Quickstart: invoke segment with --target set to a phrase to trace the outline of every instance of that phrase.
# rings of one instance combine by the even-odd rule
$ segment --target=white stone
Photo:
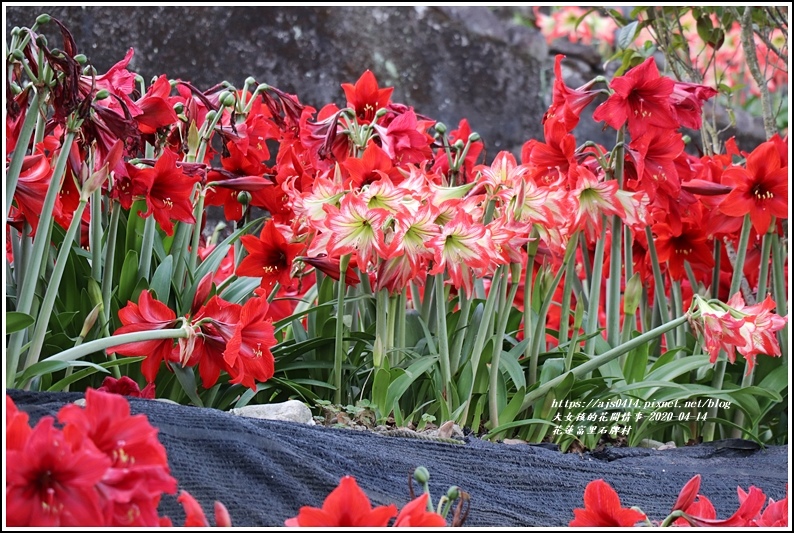
[[[255,405],[250,405],[239,408],[230,409],[230,413],[240,416],[262,419],[297,422],[302,424],[315,425],[312,412],[305,404],[298,400],[289,400],[282,403]]]

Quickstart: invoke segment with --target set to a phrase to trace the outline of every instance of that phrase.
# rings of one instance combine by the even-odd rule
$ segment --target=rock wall
[[[6,8],[6,29],[32,25],[37,15],[46,12],[62,21],[72,32],[80,49],[102,73],[123,57],[130,46],[136,50],[130,68],[149,78],[164,73],[170,77],[188,80],[203,90],[225,79],[239,88],[249,76],[293,94],[317,108],[331,101],[343,106],[346,100],[339,84],[354,82],[366,68],[374,72],[381,86],[394,86],[393,100],[413,106],[416,111],[454,127],[465,117],[485,141],[488,161],[500,150],[509,150],[518,155],[525,140],[543,137],[541,119],[550,101],[555,53],[566,53],[563,73],[568,86],[576,87],[604,71],[600,56],[591,48],[571,44],[561,38],[549,48],[538,31],[510,21],[511,8],[463,7],[275,7],[264,6],[182,7],[144,7],[14,6]],[[751,149],[764,139],[762,124],[737,110],[737,120],[742,127],[727,130],[723,136],[737,135],[740,148]],[[574,133],[579,143],[590,140],[612,147],[616,134],[584,119]]]

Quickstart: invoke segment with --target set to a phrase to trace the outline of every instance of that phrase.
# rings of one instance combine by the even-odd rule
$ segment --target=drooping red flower
[[[622,508],[618,495],[611,486],[602,479],[598,479],[589,483],[585,489],[584,496],[585,507],[573,510],[575,518],[569,523],[569,527],[633,527],[637,522],[647,519],[643,513],[630,508]]]
[[[143,290],[139,298],[139,303],[128,302],[127,306],[119,310],[119,318],[123,325],[115,331],[113,335],[144,331],[172,328],[176,321],[176,315],[167,305],[154,299],[148,290]],[[128,343],[108,348],[107,353],[116,353],[128,356],[145,356],[146,358],[141,364],[142,373],[149,383],[154,382],[161,362],[165,360],[173,361],[173,339],[162,339]]]
[[[553,118],[559,120],[568,132],[572,131],[578,124],[581,112],[597,97],[600,91],[588,89],[595,83],[591,81],[576,89],[572,89],[565,85],[562,77],[561,62],[566,56],[558,53],[555,57],[555,65],[554,69],[555,77],[552,95],[552,103],[544,115],[543,122]]]
[[[297,257],[296,259],[308,264],[334,279],[338,281],[341,277],[339,260],[335,261],[331,260],[325,254],[321,254],[315,257],[304,257],[306,256]],[[354,271],[356,266],[355,258],[351,258],[345,273],[345,283],[349,286],[354,286],[360,283],[360,279]]]
[[[747,359],[747,373],[751,371],[754,365],[756,355],[763,354],[770,356],[781,357],[781,352],[776,333],[786,325],[787,317],[783,317],[771,312],[777,306],[769,294],[764,301],[751,306],[747,306],[742,296],[741,292],[737,292],[728,300],[727,305],[745,315],[741,320],[739,333],[744,340],[744,345],[737,345],[737,350]]]
[[[770,497],[766,508],[760,515],[753,520],[753,525],[760,527],[788,527],[788,494],[782,500],[776,501]]]
[[[394,523],[393,527],[447,527],[446,520],[439,514],[427,510],[428,493],[424,493],[405,505],[400,511]]]
[[[235,328],[233,336],[227,343],[224,353],[224,360],[229,367],[232,379],[230,383],[235,384],[239,383],[251,389],[256,389],[256,382],[265,382],[274,375],[274,358],[270,350],[276,343],[272,321],[267,316],[269,306],[265,297],[254,297],[245,302],[240,312],[240,319]]]
[[[99,493],[96,487],[105,475],[111,460],[89,442],[69,442],[61,431],[54,427],[54,418],[47,416],[41,418],[20,449],[8,449],[6,456],[6,518],[8,527],[56,527],[67,526],[82,527],[101,526],[105,524]]]
[[[347,475],[341,479],[339,486],[332,491],[326,498],[321,508],[306,506],[301,507],[298,515],[285,521],[286,527],[385,527],[388,523],[397,513],[397,509],[394,504],[372,508],[370,500],[364,492],[358,485],[353,477]]]
[[[198,364],[203,387],[208,390],[216,383],[220,375],[221,369],[231,373],[231,368],[225,361],[223,356],[228,342],[233,336],[240,319],[241,305],[226,301],[215,295],[208,301],[206,305],[199,308],[193,317],[193,323],[198,325],[198,333],[188,359],[182,362],[184,366],[194,366]]]
[[[168,236],[173,235],[173,227],[172,220],[176,220],[189,223],[195,222],[191,197],[195,183],[199,180],[199,176],[190,177],[184,173],[180,167],[176,165],[177,157],[172,151],[165,149],[153,168],[141,169],[132,165],[126,166],[133,184],[132,194],[145,198],[148,210],[142,215],[146,217],[152,215]]]
[[[531,177],[538,184],[549,185],[567,177],[571,168],[577,165],[574,155],[576,148],[575,136],[568,132],[564,124],[555,118],[547,120],[544,124],[544,131],[545,143],[532,139],[526,142],[522,148],[521,159],[522,163],[527,163],[532,166]]]
[[[764,234],[770,226],[772,216],[782,219],[788,218],[788,166],[781,166],[781,160],[774,142],[768,141],[758,146],[746,159],[746,169],[736,166],[726,169],[722,175],[723,183],[734,187],[719,206],[720,211],[730,216],[741,217],[749,213],[754,229],[760,234]]]
[[[13,200],[17,210],[13,218],[29,223],[35,234],[40,218],[45,197],[51,180],[52,171],[48,158],[40,153],[24,157]],[[56,215],[60,215],[60,201],[56,205]],[[24,228],[23,222],[20,231]]]
[[[721,350],[725,351],[730,362],[735,362],[735,351],[737,347],[743,347],[746,342],[740,333],[742,321],[734,317],[726,310],[711,305],[696,294],[694,297],[698,305],[699,317],[690,316],[689,322],[694,332],[703,336],[704,340],[703,346],[705,351],[710,354],[710,362],[715,363]]]
[[[143,134],[154,134],[159,128],[173,124],[177,122],[177,116],[174,110],[172,101],[175,99],[170,98],[171,88],[168,78],[163,74],[148,88],[147,93],[135,102],[142,112],[134,117],[138,125],[139,131]]]
[[[754,486],[750,486],[749,492],[745,493],[740,487],[737,487],[738,498],[740,502],[740,506],[734,514],[727,519],[720,520],[715,518],[708,518],[704,516],[695,515],[691,505],[686,514],[686,519],[693,525],[699,527],[743,527],[754,526],[757,519],[766,500],[766,496],[763,491]],[[705,510],[710,513],[707,505],[705,506]]]
[[[717,95],[718,91],[714,88],[699,84],[676,81],[672,92],[670,96],[670,100],[676,113],[676,117],[682,126],[693,129],[700,129],[702,125],[702,108],[705,101]]]
[[[675,83],[672,79],[660,76],[654,57],[649,57],[644,63],[631,69],[624,75],[613,79],[610,86],[615,92],[603,103],[596,108],[592,118],[597,122],[604,121],[616,130],[628,122],[628,128],[632,139],[637,138],[646,132],[649,126],[667,129],[676,129],[680,126],[670,99]]]
[[[271,218],[263,227],[259,238],[249,235],[242,235],[241,241],[248,254],[238,265],[236,272],[237,276],[261,277],[260,287],[270,291],[277,282],[284,286],[289,285],[292,265],[295,258],[301,251],[305,245],[298,243],[288,243]]]
[[[165,449],[157,438],[158,430],[151,425],[145,415],[131,415],[129,402],[122,396],[89,388],[86,392],[85,408],[72,404],[65,405],[58,413],[58,420],[64,424],[64,434],[67,439],[75,442],[88,440],[111,460],[111,465],[97,486],[100,493],[107,519],[105,525],[116,526],[156,526],[159,521],[157,509],[163,493],[172,493],[176,492],[177,480],[171,476]]]
[[[347,83],[341,84],[343,90],[347,99],[347,105],[355,110],[357,120],[361,124],[369,124],[374,120],[376,112],[380,109],[386,107],[389,103],[393,88],[386,88],[380,89],[375,76],[370,70],[366,70],[356,82],[355,85]]]
[[[142,391],[137,382],[126,376],[122,376],[118,379],[112,376],[108,376],[104,378],[101,386],[96,390],[100,391],[134,397],[139,397],[149,399],[154,399],[155,395],[155,387],[154,383],[148,383]]]

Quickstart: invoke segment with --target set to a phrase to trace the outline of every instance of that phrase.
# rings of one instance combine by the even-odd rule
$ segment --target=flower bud
[[[633,275],[626,284],[624,292],[624,315],[633,315],[636,311],[640,302],[642,291],[642,285],[638,272]]]
[[[460,495],[459,487],[457,486],[451,486],[448,490],[446,495],[449,500],[452,501],[457,499]]]
[[[25,57],[23,52],[19,49],[15,49],[11,54],[14,60],[19,61],[24,61]]]
[[[95,100],[100,101],[98,100],[103,100],[109,97],[109,91],[106,89],[101,89],[96,93],[95,98]]]
[[[244,82],[246,86],[248,86],[256,84],[256,79],[250,76],[249,76]]]
[[[445,124],[441,122],[437,122],[434,127],[435,131],[442,135],[447,132],[447,128]]]
[[[246,191],[240,191],[237,196],[237,198],[238,202],[244,206],[247,206],[250,202],[252,198],[250,192]]]
[[[212,110],[209,110],[206,115],[206,118],[207,122],[211,122],[210,123],[214,121],[217,114],[216,111]]]
[[[429,472],[424,466],[420,466],[415,469],[413,476],[416,481],[421,484],[427,484],[429,480]]]
[[[104,305],[100,302],[92,309],[86,318],[82,329],[79,336],[83,338],[87,337],[94,325]]]
[[[38,35],[36,38],[36,43],[39,47],[44,48],[48,47],[47,46],[48,42],[45,36],[43,35]]]
[[[235,102],[235,95],[228,91],[223,91],[219,97],[219,101],[222,105],[226,107],[230,107],[234,106]]]
[[[375,114],[375,117],[378,118],[383,117],[388,111],[388,109],[386,108],[379,108]]]
[[[49,23],[52,17],[48,14],[40,14],[36,19],[36,24],[39,25],[45,25]]]
[[[83,54],[76,54],[73,59],[81,66],[84,66],[87,62],[88,61],[87,57]]]
[[[480,136],[477,132],[473,132],[469,135],[468,140],[469,142],[473,143],[478,141],[482,138]]]
[[[174,112],[179,115],[180,113],[181,115],[184,111],[184,104],[180,102],[179,102],[174,105]]]
[[[453,148],[458,151],[460,151],[464,148],[465,144],[463,140],[462,139],[458,139],[453,145]]]
[[[264,83],[257,85],[256,91],[257,93],[261,93],[264,92],[269,89],[269,85]]]

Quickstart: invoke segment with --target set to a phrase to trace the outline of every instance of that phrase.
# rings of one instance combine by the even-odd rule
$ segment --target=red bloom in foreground
[[[170,328],[175,324],[176,315],[168,306],[154,299],[148,290],[143,290],[139,298],[139,305],[129,301],[127,306],[119,310],[119,318],[123,325],[115,331],[113,335],[118,335],[135,332]],[[142,373],[149,383],[154,382],[162,360],[174,360],[172,356],[173,339],[162,339],[127,343],[106,349],[108,354],[117,353],[127,356],[146,356],[141,365]]]
[[[629,70],[626,75],[614,78],[610,86],[615,92],[594,111],[593,118],[596,122],[603,121],[616,130],[628,122],[628,128],[632,139],[636,139],[647,131],[648,126],[675,130],[680,126],[670,100],[675,84],[674,80],[660,75],[654,59],[650,57],[642,64]]]
[[[155,394],[154,383],[148,383],[142,391],[137,383],[126,375],[118,379],[108,376],[104,378],[101,386],[96,390],[105,392],[134,397],[139,397],[149,399],[155,399]]]
[[[89,442],[113,461],[97,487],[103,499],[103,507],[107,515],[105,526],[156,526],[159,520],[157,509],[163,492],[172,493],[176,492],[177,480],[171,476],[165,449],[157,438],[158,430],[151,425],[145,415],[131,415],[129,402],[122,396],[89,388],[86,392],[85,408],[72,404],[67,404],[58,412],[58,420],[64,424],[64,434],[71,442]]]
[[[745,493],[740,487],[737,487],[738,497],[740,501],[740,505],[736,512],[729,518],[722,520],[695,515],[691,506],[687,511],[685,519],[692,525],[699,527],[746,527],[756,525],[755,520],[760,517],[760,513],[766,500],[766,496],[761,490],[754,486],[750,486],[749,493]],[[708,510],[708,514],[712,515],[709,508],[714,509],[710,503],[703,508]],[[707,499],[701,495],[700,498]]]
[[[440,515],[427,509],[428,493],[423,493],[422,495],[405,505],[400,511],[394,524],[394,527],[447,527],[446,520]]]
[[[286,287],[290,284],[290,274],[293,262],[295,258],[303,248],[303,245],[298,243],[288,244],[284,237],[276,227],[275,222],[271,219],[264,225],[259,238],[249,235],[243,235],[240,239],[248,254],[240,263],[235,274],[239,276],[261,277],[260,287],[270,291],[277,282]]]
[[[569,527],[633,527],[637,522],[647,519],[644,514],[633,509],[621,507],[619,496],[610,485],[602,479],[598,479],[589,483],[584,491],[584,509],[573,509],[575,518],[569,523]]]
[[[54,427],[54,418],[45,415],[39,422],[19,449],[8,449],[6,457],[6,516],[8,526],[47,527],[74,526],[87,527],[105,525],[104,518],[96,486],[104,476],[111,460],[89,443],[69,443],[61,431]]]
[[[297,516],[286,520],[284,525],[292,527],[386,527],[389,521],[398,513],[394,504],[372,508],[370,500],[357,484],[354,478],[350,476],[346,476],[341,479],[339,486],[327,496],[321,508],[307,506],[301,507]]]
[[[727,215],[739,217],[749,214],[754,228],[758,234],[764,234],[770,226],[772,216],[782,219],[788,218],[788,166],[781,166],[781,158],[773,141],[768,141],[760,145],[747,156],[745,169],[738,167],[731,167],[725,170],[722,175],[723,183],[734,187],[719,206],[720,211]]]

